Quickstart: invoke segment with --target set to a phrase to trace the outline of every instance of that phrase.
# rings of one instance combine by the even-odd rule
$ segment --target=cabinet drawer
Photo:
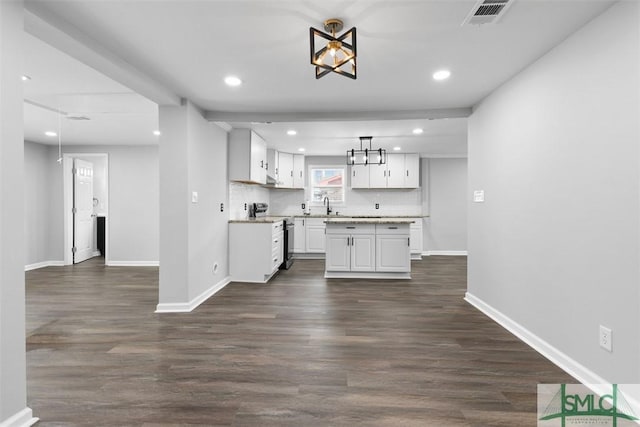
[[[377,224],[376,227],[376,235],[404,235],[408,236],[410,233],[410,229],[409,224]]]
[[[330,224],[326,229],[327,234],[348,234],[352,235],[365,234],[375,234],[376,228],[376,224],[338,224],[340,225]]]
[[[284,222],[280,221],[272,224],[272,231],[274,234],[283,231],[283,223]]]

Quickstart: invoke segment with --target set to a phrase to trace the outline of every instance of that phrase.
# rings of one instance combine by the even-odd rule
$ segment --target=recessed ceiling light
[[[53,137],[57,136],[57,133],[52,131],[47,131],[46,130],[45,135],[49,137]]]
[[[299,148],[298,151],[300,152],[304,152],[305,150],[305,148]]]
[[[21,79],[23,80],[21,81],[27,81],[31,80],[31,77],[27,75],[22,75]]]
[[[396,151],[400,151],[401,149],[401,147],[397,146],[392,148],[394,149],[392,150]]]
[[[239,78],[235,76],[229,76],[225,77],[224,81],[228,86],[235,87],[239,86],[242,84],[242,80]]]
[[[448,70],[445,69],[437,71],[433,74],[433,79],[439,81],[445,80],[449,78],[451,74],[452,73]]]
[[[293,136],[297,134],[297,131],[295,130],[288,130],[287,133],[287,135]]]
[[[421,128],[416,128],[412,130],[413,134],[414,134],[418,135],[423,133],[423,129]]]
[[[161,134],[162,133],[158,130],[154,130],[153,133],[155,136],[160,136]]]

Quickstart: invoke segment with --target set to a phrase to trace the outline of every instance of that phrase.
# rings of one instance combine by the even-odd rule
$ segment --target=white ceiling
[[[466,119],[426,120],[432,110],[469,108],[608,7],[611,0],[517,0],[497,25],[460,26],[477,0],[428,0],[274,1],[256,0],[152,1],[59,1],[25,0],[29,11],[50,17],[68,33],[83,34],[180,97],[188,98],[207,111],[212,119],[230,122],[236,127],[252,127],[274,147],[291,151],[303,146],[308,154],[340,154],[357,143],[357,136],[373,134],[375,143],[402,146],[403,150],[430,155],[466,155]],[[121,113],[133,122],[152,110],[142,103],[132,102],[130,89],[89,76],[87,67],[69,64],[69,58],[51,58],[56,65],[31,63],[41,71],[44,86],[30,96],[50,103],[68,99],[70,109],[91,104],[92,92],[111,109],[102,110],[113,120]],[[309,27],[322,28],[323,20],[334,17],[343,18],[346,27],[358,27],[358,79],[354,81],[332,73],[317,81],[309,61]],[[449,68],[453,76],[446,82],[434,82],[430,75],[439,68]],[[228,88],[222,81],[227,74],[237,74],[244,82],[240,88]],[[316,121],[327,114],[340,116],[341,122]],[[417,126],[426,129],[423,135],[415,136],[410,131]],[[95,137],[108,137],[109,127],[102,127]],[[46,73],[65,73],[74,78],[66,80],[58,75],[46,77]],[[287,128],[299,131],[295,137],[286,136]],[[34,73],[28,61],[25,73]],[[376,121],[364,121],[368,113]],[[125,140],[124,136],[114,134],[114,139]],[[147,121],[146,127],[158,126]],[[301,116],[311,120],[301,123]]]
[[[25,42],[24,73],[32,79],[23,83],[25,103],[24,102],[25,139],[44,144],[58,144],[58,137],[48,137],[43,132],[52,131],[60,134],[62,145],[137,145],[156,144],[159,138],[152,133],[158,128],[157,105],[126,87],[106,77],[100,73],[30,35],[25,33]],[[78,121],[67,118],[81,116],[91,119]]]

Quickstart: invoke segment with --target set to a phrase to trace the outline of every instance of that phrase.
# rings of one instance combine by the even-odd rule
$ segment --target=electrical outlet
[[[220,212],[224,212],[224,203],[221,203],[220,206]]]
[[[244,203],[244,209],[246,212],[247,208],[247,203]]]
[[[305,203],[302,203],[303,204],[301,204],[303,211],[306,207]]]
[[[604,326],[600,325],[599,330],[599,341],[600,347],[601,347],[610,352],[612,352],[612,330]]]
[[[379,203],[376,203],[375,205],[375,209],[379,209]]]

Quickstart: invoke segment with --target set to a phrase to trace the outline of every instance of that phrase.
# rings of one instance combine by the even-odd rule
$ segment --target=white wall
[[[158,311],[191,311],[205,297],[227,283],[228,279],[228,174],[227,163],[228,141],[227,133],[212,123],[207,122],[195,106],[188,101],[180,106],[161,106],[159,110],[161,135],[160,142],[160,255],[159,298]],[[198,193],[198,203],[192,203],[193,191]],[[224,204],[224,211],[220,211],[220,204]],[[216,272],[213,264],[219,265]]]
[[[40,144],[24,141],[25,193],[25,216],[24,220],[25,234],[25,265],[35,264],[50,261],[49,254],[49,228],[51,224],[51,211],[50,206],[51,200],[50,181],[51,167],[48,147]]]
[[[188,116],[190,141],[189,148],[189,190],[198,192],[199,200],[197,204],[189,203],[189,300],[192,300],[205,291],[228,276],[228,213],[227,132],[216,125],[207,121],[197,111],[192,110]],[[220,211],[220,203],[224,203],[224,211]],[[216,272],[213,271],[214,265],[218,266]]]
[[[467,249],[467,158],[431,158],[429,159],[421,159],[422,167],[422,183],[426,195],[428,208],[424,211],[430,215],[424,221],[423,231],[424,237],[424,250],[436,254],[442,253],[463,254]]]
[[[159,167],[157,146],[63,146],[63,153],[107,153],[109,169],[109,211],[107,219],[108,225],[108,258],[110,262],[130,264],[159,262]],[[47,260],[60,261],[64,259],[63,249],[64,245],[63,226],[64,221],[62,168],[56,161],[58,156],[57,147],[48,146],[50,174],[48,179],[51,196],[51,208],[49,214],[49,247]]]
[[[473,190],[485,190],[485,203],[469,203],[469,253],[468,292],[564,354],[591,373],[611,382],[636,383],[640,380],[639,251],[639,178],[640,56],[638,3],[620,1],[495,92],[475,108],[469,120],[469,189],[466,200],[471,200]],[[613,353],[598,348],[598,325],[604,325],[613,329]]]

